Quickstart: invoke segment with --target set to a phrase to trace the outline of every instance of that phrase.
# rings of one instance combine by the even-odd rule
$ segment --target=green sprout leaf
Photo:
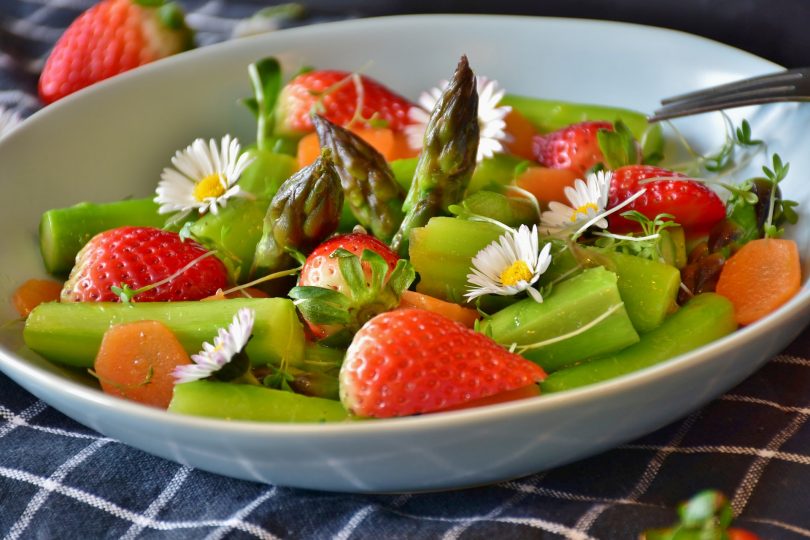
[[[597,140],[604,157],[608,169],[615,169],[627,165],[639,163],[640,159],[639,152],[639,146],[630,129],[621,121],[615,122],[613,130],[601,129],[597,132]]]

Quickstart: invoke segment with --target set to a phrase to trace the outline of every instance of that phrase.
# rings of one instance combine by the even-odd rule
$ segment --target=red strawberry
[[[625,210],[636,210],[651,219],[662,213],[672,214],[676,222],[683,226],[686,231],[692,234],[704,234],[716,223],[725,217],[725,205],[716,193],[701,183],[690,180],[680,173],[659,167],[640,165],[631,165],[616,169],[613,173],[609,194],[608,209],[616,206],[641,189],[646,188],[646,193],[625,207]],[[638,229],[638,224],[616,214],[609,217],[610,231],[620,232]],[[660,178],[679,178],[675,180],[658,180],[647,183],[640,184],[641,179]]]
[[[316,112],[330,121],[346,128],[355,120],[361,120],[360,127],[365,127],[366,122],[371,119],[385,122],[385,127],[398,132],[409,124],[408,111],[413,106],[411,102],[369,77],[359,76],[359,84],[362,88],[362,105],[360,114],[356,115],[358,100],[358,85],[350,72],[331,70],[321,70],[301,74],[290,81],[283,89],[278,99],[276,113],[276,130],[280,133],[299,133],[310,132],[314,130],[310,117],[312,112]]]
[[[338,249],[343,249],[360,257],[366,248],[382,256],[388,265],[388,276],[395,269],[399,257],[385,244],[373,236],[362,233],[350,233],[336,236],[323,242],[311,252],[301,270],[298,284],[302,286],[316,286],[330,289],[345,294],[349,294],[349,289],[339,269],[339,260],[330,256]],[[368,267],[366,263],[365,268],[368,273]]]
[[[539,366],[503,348],[488,337],[434,312],[415,309],[402,309],[381,314],[373,318],[358,331],[349,348],[339,376],[341,401],[355,415],[380,418],[409,415],[443,410],[463,403],[531,385],[545,379],[545,373]]]
[[[79,16],[67,29],[57,42],[45,65],[39,81],[39,94],[44,103],[51,103],[86,86],[155,60],[189,49],[192,45],[193,34],[185,24],[182,12],[174,3],[163,4],[163,0],[103,0]]]
[[[348,338],[368,320],[379,313],[395,308],[399,305],[401,293],[410,285],[415,276],[412,266],[406,261],[400,261],[395,253],[384,243],[372,236],[364,233],[352,233],[334,237],[324,242],[313,251],[306,260],[301,271],[298,284],[290,293],[315,339],[323,339],[340,333],[348,344]],[[345,275],[341,267],[341,262],[354,270]]]
[[[66,302],[99,301],[118,301],[119,297],[112,291],[112,287],[121,287],[123,283],[134,290],[153,284],[170,277],[187,265],[208,251],[193,240],[184,240],[176,233],[148,227],[121,227],[100,233],[91,239],[77,255],[76,263],[61,293],[61,301]],[[212,255],[200,260],[188,269],[168,282],[133,297],[137,302],[196,300],[209,296],[227,285],[227,274],[223,263]]]
[[[545,167],[557,169],[570,169],[581,175],[605,159],[597,139],[597,133],[602,129],[612,131],[614,126],[609,122],[592,121],[573,124],[562,129],[543,135],[538,135],[533,138],[532,149],[536,160]]]

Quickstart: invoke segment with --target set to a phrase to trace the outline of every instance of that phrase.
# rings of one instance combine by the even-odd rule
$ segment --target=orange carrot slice
[[[390,162],[395,160],[412,158],[418,156],[419,151],[412,148],[409,143],[407,135],[404,132],[396,131],[393,134],[393,144],[390,156],[386,156],[386,160]]]
[[[564,192],[565,187],[572,186],[577,177],[576,173],[568,169],[554,169],[537,166],[531,166],[516,179],[517,186],[530,192],[541,202],[547,203],[551,201],[556,201],[569,204]]]
[[[190,358],[176,337],[167,326],[157,321],[139,321],[112,326],[105,332],[100,349],[95,361],[94,370],[104,392],[144,404],[163,408],[167,408],[172,397],[174,382],[172,372],[176,366],[191,364]]]
[[[351,131],[375,148],[388,161],[416,156],[417,152],[412,149],[408,143],[406,135],[401,132],[395,132],[386,128],[370,128],[366,129],[352,129]],[[320,146],[317,134],[313,132],[306,135],[299,141],[297,155],[299,166],[302,168],[314,162],[320,154]]]
[[[314,162],[320,154],[320,145],[317,133],[313,132],[306,135],[299,140],[297,150],[297,157],[299,168],[303,168]]]
[[[467,402],[462,404],[442,410],[446,411],[459,410],[519,400],[539,396],[540,392],[539,385],[532,384],[527,386],[507,391],[501,393]]]
[[[434,312],[442,315],[450,319],[461,323],[470,328],[474,327],[475,321],[479,318],[479,314],[476,310],[464,307],[454,303],[444,301],[434,297],[413,291],[404,291],[401,296],[401,300],[399,308],[416,308]]]
[[[748,242],[726,261],[720,274],[716,288],[716,292],[728,298],[734,304],[736,321],[741,325],[747,325],[771,313],[786,302],[799,291],[801,284],[801,270],[797,244],[793,240],[765,238]]]
[[[44,279],[29,279],[20,286],[14,293],[12,297],[13,304],[18,313],[23,317],[27,317],[33,309],[42,303],[55,301],[59,300],[63,284],[54,280]]]
[[[504,120],[506,124],[505,131],[512,139],[505,144],[506,151],[534,162],[535,158],[532,149],[532,138],[539,133],[532,123],[516,110],[512,109],[506,116]]]

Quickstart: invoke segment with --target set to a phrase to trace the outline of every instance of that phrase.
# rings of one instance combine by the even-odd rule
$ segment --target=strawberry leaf
[[[333,258],[338,258],[339,269],[348,287],[351,298],[356,301],[361,300],[365,295],[364,293],[367,288],[364,272],[359,258],[352,253],[344,249],[340,248],[329,256]]]
[[[361,256],[361,262],[367,263],[371,269],[371,279],[368,289],[376,296],[383,288],[388,270],[388,265],[382,256],[372,250],[364,249],[364,250]]]
[[[413,266],[406,260],[400,259],[390,277],[388,283],[388,287],[398,296],[409,287],[414,280],[416,275]]]
[[[313,286],[298,286],[290,290],[289,297],[293,299],[296,306],[304,318],[314,324],[348,324],[351,320],[348,310],[351,304],[350,299],[341,293],[326,288]]]
[[[597,132],[597,141],[602,152],[608,169],[616,169],[623,166],[639,163],[639,147],[631,131],[621,120],[615,122],[613,130],[601,129]]]

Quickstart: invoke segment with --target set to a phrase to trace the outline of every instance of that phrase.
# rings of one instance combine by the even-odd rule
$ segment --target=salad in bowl
[[[805,157],[784,137],[802,117],[801,110],[775,116],[783,130],[774,130],[766,113],[718,115],[678,124],[683,133],[647,123],[644,114],[662,94],[768,70],[768,63],[697,39],[638,27],[540,19],[413,17],[306,28],[184,53],[69,96],[31,118],[0,144],[6,177],[9,204],[2,218],[10,230],[21,231],[1,251],[17,263],[3,269],[2,290],[27,316],[3,329],[0,367],[21,385],[90,427],[149,452],[223,474],[285,485],[355,491],[457,487],[527,474],[605,449],[678,417],[746,376],[799,331],[806,300],[803,290],[758,322],[739,319],[740,308],[720,277],[747,246],[806,244],[802,229],[792,226],[793,212],[803,213],[805,196],[794,178],[806,168]],[[496,26],[500,35],[533,35],[540,43],[577,32],[589,46],[588,78],[544,58],[536,72],[508,70],[490,54],[519,59],[524,43],[475,39]],[[621,71],[606,85],[619,34],[649,41],[655,51],[671,43],[703,55],[704,67],[673,64],[645,87]],[[788,286],[759,287],[762,266],[730,291],[779,291],[784,302],[796,288],[795,254],[788,246],[785,267],[776,256],[752,256],[790,269]],[[360,28],[386,37],[374,55],[352,38]],[[65,137],[65,126],[87,125],[82,137]],[[20,287],[50,273],[51,286]],[[411,43],[417,57],[397,56],[402,43]],[[408,39],[423,28],[433,29],[416,45]],[[373,69],[358,68],[357,58],[375,60]],[[621,53],[637,64],[643,55],[635,50]],[[48,160],[32,149],[48,148]]]
[[[475,73],[464,55],[452,75],[413,103],[383,84],[357,72],[308,68],[285,82],[280,61],[270,56],[247,67],[255,95],[242,101],[258,120],[256,142],[246,148],[229,133],[219,140],[198,138],[173,154],[150,198],[51,209],[42,215],[39,238],[45,267],[52,275],[67,274],[65,283],[29,280],[13,296],[25,321],[24,344],[50,361],[89,371],[106,393],[176,412],[228,419],[285,422],[323,422],[416,415],[527,398],[595,383],[648,367],[716,340],[777,310],[801,288],[801,271],[797,243],[780,238],[784,226],[797,222],[796,203],[782,197],[779,186],[790,166],[755,137],[746,119],[737,126],[726,116],[726,142],[714,155],[697,154],[682,137],[691,159],[667,167],[661,127],[630,110],[508,95],[497,82]],[[762,175],[742,180],[734,178],[735,167],[763,158]]]

